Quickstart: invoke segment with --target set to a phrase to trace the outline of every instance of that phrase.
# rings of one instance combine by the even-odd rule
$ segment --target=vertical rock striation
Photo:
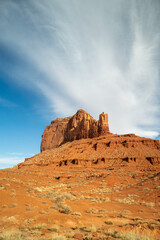
[[[56,120],[52,121],[50,125],[46,127],[46,128],[42,136],[41,147],[41,151],[42,151],[55,148],[67,142],[68,142],[79,139],[86,138],[92,138],[97,137],[103,135],[109,134],[108,114],[104,114],[104,112],[99,116],[99,120],[97,121],[91,116],[86,112],[83,110],[78,110],[76,114],[70,117],[66,118],[57,118]]]

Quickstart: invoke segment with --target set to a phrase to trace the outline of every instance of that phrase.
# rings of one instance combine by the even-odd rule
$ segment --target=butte
[[[65,118],[57,118],[56,120],[52,121],[50,125],[46,127],[42,136],[41,147],[41,153],[38,154],[30,158],[25,159],[23,163],[18,164],[18,169],[25,168],[32,168],[48,166],[57,168],[64,167],[69,167],[102,168],[108,170],[118,170],[128,168],[133,170],[148,171],[158,171],[160,168],[160,145],[159,141],[137,136],[134,134],[128,134],[120,135],[114,134],[109,131],[108,116],[107,114],[101,113],[98,121],[83,110],[78,110],[75,115]]]

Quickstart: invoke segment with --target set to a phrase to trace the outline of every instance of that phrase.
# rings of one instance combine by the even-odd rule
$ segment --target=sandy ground
[[[101,168],[68,167],[52,168],[52,166],[40,167],[33,166],[33,168],[11,169],[0,170],[0,239],[82,239],[151,239],[160,240],[160,173],[155,171],[153,172],[132,171],[132,169],[127,169],[115,171]],[[137,235],[140,238],[132,238]]]

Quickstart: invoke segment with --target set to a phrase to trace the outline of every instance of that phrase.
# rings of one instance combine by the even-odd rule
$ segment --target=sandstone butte
[[[25,159],[23,163],[18,164],[18,168],[31,167],[47,166],[58,167],[64,166],[73,167],[83,167],[102,168],[110,170],[116,170],[122,168],[128,167],[134,170],[140,170],[144,171],[153,170],[159,171],[160,167],[160,145],[159,141],[137,136],[134,134],[119,135],[110,133],[108,121],[108,115],[103,113],[99,115],[99,120],[97,121],[86,112],[82,110],[78,110],[76,114],[70,117],[64,118],[57,118],[56,120],[52,121],[50,125],[46,127],[42,136],[41,147],[41,153],[38,154],[30,158]]]

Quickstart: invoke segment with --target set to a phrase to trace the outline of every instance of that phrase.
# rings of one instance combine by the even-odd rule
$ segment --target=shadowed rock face
[[[52,149],[57,147],[67,142],[69,142],[75,140],[86,138],[92,138],[96,137],[110,133],[109,130],[108,119],[108,115],[103,113],[99,115],[99,120],[97,121],[86,112],[82,110],[78,110],[76,114],[71,117],[65,118],[57,118],[56,120],[52,121],[50,125],[46,127],[46,128],[42,136],[41,148],[41,152],[48,149]]]

